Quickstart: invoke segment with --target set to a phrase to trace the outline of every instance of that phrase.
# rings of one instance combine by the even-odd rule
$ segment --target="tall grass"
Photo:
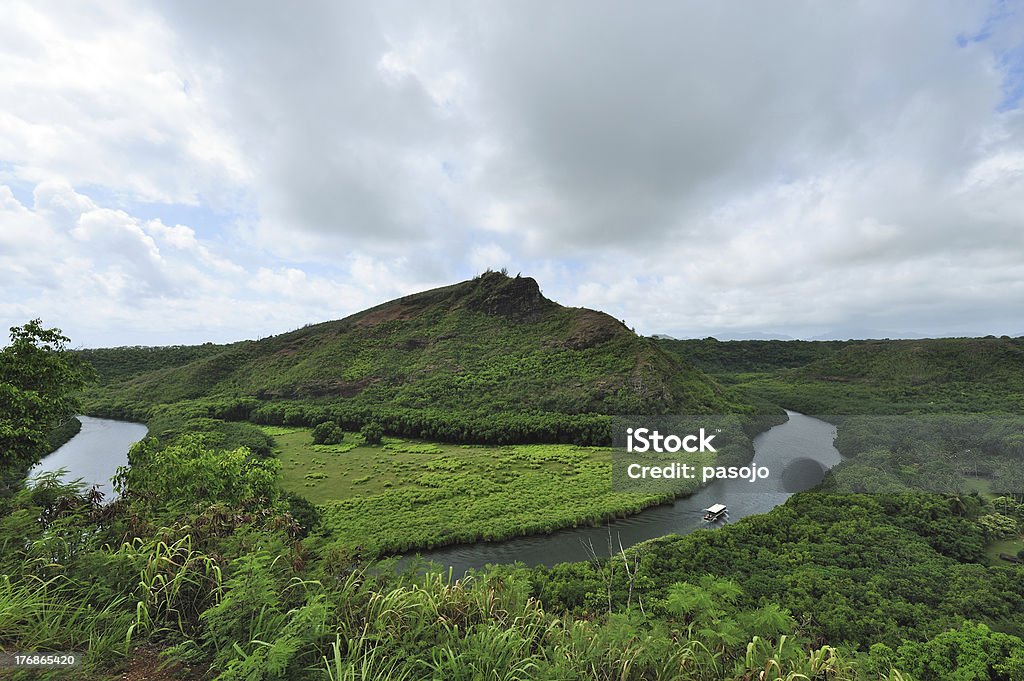
[[[758,679],[793,681],[800,679],[853,679],[852,673],[831,648],[808,651],[786,634],[774,640],[755,637],[748,645],[725,651],[717,638],[705,640],[691,627],[680,630],[633,613],[595,620],[556,616],[547,612],[515,575],[457,579],[434,573],[423,576],[420,581],[370,593],[355,627],[338,633],[320,662],[330,681],[353,681],[421,679],[518,681],[528,679],[573,679],[599,681]]]
[[[138,581],[115,596],[64,576],[48,578],[0,576],[0,644],[26,650],[75,650],[86,652],[87,667],[95,670],[129,654],[135,640],[182,641],[171,650],[209,665],[211,679],[329,679],[333,681],[402,681],[425,678],[452,681],[552,679],[600,681],[759,679],[778,681],[854,679],[849,667],[830,646],[813,651],[787,633],[773,638],[755,636],[739,646],[723,646],[721,637],[703,634],[709,627],[631,611],[589,618],[548,612],[532,594],[525,572],[492,573],[459,579],[433,572],[417,578],[373,575],[357,571],[334,578],[332,583],[299,579],[270,552],[258,550],[235,558],[225,579],[213,558],[199,550],[186,537],[175,541],[133,541],[115,551],[138,565]]]
[[[107,600],[98,606],[93,604],[98,598],[97,589],[62,577],[55,577],[45,580],[28,575],[13,581],[9,575],[0,575],[0,647],[16,646],[17,650],[40,652],[51,651],[71,651],[83,653],[86,668],[101,668],[108,660],[126,657],[132,642],[130,634],[133,618],[125,597],[121,596]]]
[[[191,535],[186,535],[171,543],[163,540],[145,540],[138,538],[122,545],[119,552],[140,566],[136,594],[134,631],[140,631],[148,635],[170,626],[179,634],[186,636],[193,634],[199,616],[209,604],[217,602],[222,594],[222,575],[220,567],[213,558],[193,548]]]

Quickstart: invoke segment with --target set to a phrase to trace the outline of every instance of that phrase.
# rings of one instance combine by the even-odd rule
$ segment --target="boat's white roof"
[[[715,504],[706,509],[705,508],[706,512],[717,513],[721,511],[726,510],[727,507],[723,504]]]

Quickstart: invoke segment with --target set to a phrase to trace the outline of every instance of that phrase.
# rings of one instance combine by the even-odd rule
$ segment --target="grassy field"
[[[387,438],[378,446],[366,446],[358,434],[347,433],[341,445],[313,445],[309,428],[263,427],[276,440],[284,489],[300,494],[319,507],[324,528],[341,548],[364,557],[482,539],[502,539],[583,524],[597,524],[610,517],[626,515],[667,500],[665,496],[617,493],[610,490],[611,455],[609,449],[560,445],[473,446]],[[698,455],[689,455],[696,466],[707,462]],[[694,481],[684,491],[697,489]]]

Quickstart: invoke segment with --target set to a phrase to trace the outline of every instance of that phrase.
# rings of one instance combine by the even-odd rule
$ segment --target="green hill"
[[[165,346],[161,347],[127,346],[113,348],[83,349],[75,351],[79,356],[87,361],[95,368],[99,382],[104,385],[126,380],[144,373],[183,365],[207,357],[223,353],[227,346],[210,343],[194,346]]]
[[[424,416],[447,424],[442,431],[428,434],[456,439],[479,439],[452,430],[477,428],[487,418],[507,419],[514,414],[554,414],[572,416],[603,414],[719,413],[750,410],[749,405],[730,398],[721,386],[688,363],[663,351],[653,340],[639,337],[610,315],[588,309],[564,307],[544,297],[534,279],[489,272],[470,281],[407,296],[336,321],[325,322],[266,339],[221,346],[199,346],[190,362],[188,348],[149,355],[150,363],[164,362],[164,367],[138,373],[127,372],[107,350],[101,371],[109,381],[92,392],[88,404],[99,414],[195,401],[217,402],[224,409],[247,412],[237,416],[271,422],[309,423],[326,414],[350,423],[382,418],[393,431],[419,435]],[[144,368],[139,349],[125,349],[124,359]],[[313,412],[288,417],[287,408]]]

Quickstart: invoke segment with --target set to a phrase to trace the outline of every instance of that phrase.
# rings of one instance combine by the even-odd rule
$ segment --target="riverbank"
[[[638,513],[612,519],[608,523],[564,529],[547,534],[527,536],[501,541],[454,545],[438,549],[418,552],[421,558],[458,574],[490,564],[524,563],[528,566],[590,560],[595,552],[601,557],[644,541],[670,535],[687,534],[698,529],[711,528],[749,516],[765,513],[782,504],[794,493],[813,488],[825,471],[841,462],[843,458],[833,445],[836,429],[832,424],[794,412],[787,412],[790,420],[754,437],[755,461],[778,473],[754,488],[744,481],[732,480],[716,481],[683,498],[641,509]],[[725,503],[729,509],[729,518],[714,525],[703,521],[703,510],[714,503]],[[818,462],[818,468],[805,466],[807,461]],[[413,559],[412,553],[402,560]]]
[[[51,431],[47,440],[50,454],[54,452],[73,438],[82,430],[82,424],[78,417],[73,416],[66,420]]]

